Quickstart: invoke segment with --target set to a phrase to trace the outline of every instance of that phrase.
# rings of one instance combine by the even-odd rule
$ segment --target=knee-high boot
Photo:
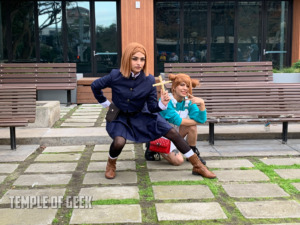
[[[117,158],[115,159],[111,159],[109,156],[108,159],[106,169],[105,176],[107,179],[111,179],[115,178],[116,174],[115,172],[116,170],[116,164]]]
[[[188,158],[190,163],[193,165],[192,174],[195,175],[200,175],[204,177],[212,179],[217,177],[216,176],[213,172],[209,171],[205,165],[201,162],[196,154],[193,154],[192,156]]]

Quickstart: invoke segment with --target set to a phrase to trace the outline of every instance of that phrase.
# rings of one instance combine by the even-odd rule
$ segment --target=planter
[[[273,73],[273,77],[274,83],[300,83],[300,73]]]

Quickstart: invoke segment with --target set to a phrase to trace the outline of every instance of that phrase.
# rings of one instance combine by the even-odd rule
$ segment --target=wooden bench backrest
[[[257,115],[275,116],[292,114],[296,114],[300,115],[300,91],[299,86],[293,84],[289,85],[271,84],[269,85],[258,85],[254,86],[244,85],[240,85],[216,86],[204,85],[193,90],[193,95],[204,99],[209,117],[217,116],[220,117],[233,117],[239,115],[239,118],[244,118],[240,116],[255,115],[257,112]]]
[[[32,86],[33,87],[24,87],[2,86],[0,84],[0,125],[3,126],[7,125],[8,126],[25,126],[29,122],[34,122],[36,114],[36,88]]]
[[[71,90],[76,88],[76,84],[77,80],[76,75],[76,63],[7,63],[3,64],[0,64],[0,84],[6,85],[7,84],[12,84],[18,86],[30,86],[35,85],[38,90]]]
[[[178,73],[184,73],[189,75],[193,78],[199,79],[201,84],[224,84],[230,82],[238,83],[259,82],[273,82],[272,62],[236,62],[214,63],[164,63],[164,71],[167,77],[169,73],[177,74]]]

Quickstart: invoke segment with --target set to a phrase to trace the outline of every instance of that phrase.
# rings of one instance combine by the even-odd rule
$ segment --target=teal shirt
[[[182,119],[179,114],[180,111],[185,111],[186,108],[188,111],[188,115],[190,119],[194,120],[199,123],[205,123],[207,119],[207,115],[206,108],[204,111],[200,111],[197,105],[196,104],[192,104],[190,100],[185,100],[181,102],[177,102],[171,99],[168,105],[167,109],[160,112],[161,116],[165,118],[168,122],[177,126],[180,126],[182,122]],[[173,106],[176,105],[175,107]]]

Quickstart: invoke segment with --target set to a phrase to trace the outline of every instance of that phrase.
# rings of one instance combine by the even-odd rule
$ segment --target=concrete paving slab
[[[141,209],[140,205],[93,205],[93,209],[74,209],[71,217],[70,224],[84,224],[119,223],[123,224],[128,223],[141,223],[142,221]]]
[[[166,185],[158,186],[160,185],[156,186],[152,186],[154,194],[155,199],[165,200],[174,199],[207,199],[214,198],[213,194],[210,190],[208,186],[202,185],[171,185],[173,186]]]
[[[71,172],[75,171],[77,164],[78,163],[34,163],[36,164],[31,164],[25,171],[25,173],[56,173],[67,172]]]
[[[3,175],[3,177],[1,174],[0,179],[0,184],[5,180],[6,176]]]
[[[0,204],[10,204],[11,202],[11,201],[10,197],[15,196],[22,196],[26,197],[27,196],[49,196],[49,197],[53,196],[55,197],[60,196],[64,196],[66,190],[65,188],[57,189],[52,188],[50,189],[46,188],[48,189],[39,189],[21,190],[8,190],[3,196],[0,200]],[[52,203],[62,203],[61,198],[53,198],[54,202]],[[43,198],[41,198],[41,199],[43,203]]]
[[[265,175],[265,174],[258,170],[218,170],[213,172],[217,175],[217,179],[220,181],[266,181],[270,179]]]
[[[207,160],[207,166],[210,168],[235,168],[248,167],[246,168],[254,167],[254,166],[249,160],[245,159],[239,159],[229,160],[225,160],[221,159],[223,160]]]
[[[125,151],[123,152],[119,155],[118,160],[133,160],[135,159],[135,155],[134,151]],[[107,161],[108,157],[108,153],[106,152],[95,152],[97,153],[92,153],[91,160],[98,160]]]
[[[14,185],[19,186],[30,186],[35,187],[33,186],[48,185],[61,185],[68,184],[72,176],[72,174],[38,174],[36,175],[21,175],[14,183]]]
[[[106,122],[102,122],[104,123],[101,123],[101,127],[106,127]]]
[[[85,188],[81,188],[79,195],[80,196],[92,196],[92,201],[100,200],[115,199],[139,199],[139,190],[137,186],[121,186],[119,187],[99,187]]]
[[[72,153],[66,154],[62,153],[64,154],[41,154],[34,160],[37,162],[50,162],[67,161],[76,161],[80,159],[81,155],[82,154],[78,154]]]
[[[235,202],[235,204],[245,218],[251,219],[264,218],[299,218],[300,216],[300,204],[293,200],[287,200],[289,201],[282,200],[284,201],[266,201],[244,202]]]
[[[162,161],[147,161],[147,167],[148,169],[161,170],[185,170],[192,169],[192,165],[189,162],[185,161],[184,162],[184,163],[179,166],[175,166],[170,164],[164,159],[160,160]]]
[[[281,177],[285,179],[300,179],[300,169],[275,169],[274,171]]]
[[[43,136],[43,138],[55,138],[68,137],[72,138],[74,137],[79,138],[88,137],[90,138],[95,137],[99,138],[99,136],[108,136],[105,128],[95,127],[91,128],[61,128],[51,129],[46,133]]]
[[[266,197],[282,197],[291,196],[288,194],[281,188],[276,184],[258,183],[254,183],[256,184],[226,184],[222,185],[225,190],[230,197],[243,198],[250,198],[255,197],[259,198]]]
[[[100,111],[98,112],[75,112],[71,115],[76,116],[85,115],[83,116],[92,115],[98,115],[99,116],[100,115]]]
[[[78,116],[72,116],[74,115],[70,116],[70,119],[96,119],[100,116],[98,115],[90,115],[84,116],[86,115]]]
[[[97,112],[101,111],[101,108],[94,108],[91,107],[87,108],[79,108],[75,111],[78,112]]]
[[[83,118],[79,119],[66,119],[64,122],[64,124],[75,123],[95,123],[97,120],[97,118],[93,119],[91,118]]]
[[[261,150],[259,151],[251,151],[247,152],[243,151],[242,152],[238,151],[226,152],[222,152],[221,151],[220,156],[225,157],[240,157],[257,156],[262,156],[260,157],[267,156],[265,157],[274,156],[289,156],[293,155],[294,156],[298,156],[299,154],[298,152],[293,150],[289,151],[279,151],[281,150],[267,151]]]
[[[116,167],[117,169],[117,171],[128,170],[136,170],[136,163],[133,161],[117,161]],[[90,162],[88,166],[87,172],[88,171],[105,171],[106,169],[107,162]]]
[[[248,145],[242,144],[238,145],[238,144],[236,145],[216,145],[214,146],[217,151],[222,153],[223,152],[241,152],[246,151],[244,152],[259,151],[289,151],[293,150],[293,149],[286,145],[278,144],[256,144]]]
[[[300,149],[300,144],[289,144],[290,147],[298,151],[299,153]]]
[[[208,203],[156,203],[155,205],[157,213],[158,221],[171,220],[169,221],[182,220],[205,220],[222,219],[226,219],[227,217],[223,211],[219,203],[214,202],[210,202]]]
[[[34,208],[32,209],[0,209],[0,213],[1,215],[0,220],[0,224],[3,225],[13,225],[11,224],[17,225],[15,224],[22,225],[39,225],[52,224],[53,219],[54,219],[57,212],[57,209],[42,209]]]
[[[16,130],[16,134],[17,140],[20,140],[20,138],[37,138],[42,136],[50,130],[52,128],[35,128],[21,127],[17,127]],[[1,129],[0,127],[0,138],[5,138],[10,139],[10,129]],[[7,149],[10,149],[10,146],[7,145]],[[17,146],[17,151],[20,146],[18,144]],[[2,148],[2,146],[0,146],[1,150]]]
[[[110,148],[110,145],[112,144],[104,144],[98,145],[99,144],[95,145],[94,150],[95,151],[99,151],[108,152]],[[133,151],[134,149],[134,144],[127,144],[129,143],[125,144],[124,148],[123,148],[122,152],[125,151],[130,151],[128,150]]]
[[[18,164],[13,164],[9,163],[11,164],[5,163],[5,164],[3,163],[1,164],[0,165],[0,173],[11,173],[20,165]]]
[[[239,146],[241,145],[250,146],[259,145],[257,146],[268,145],[281,145],[281,143],[279,140],[273,139],[257,139],[243,140],[239,140],[235,139],[237,140],[215,140],[215,144],[214,145],[215,147],[226,146]],[[248,129],[248,125],[246,128],[245,126],[241,129]]]
[[[292,183],[293,186],[296,186],[294,187],[300,191],[300,183]]]
[[[137,183],[137,176],[136,172],[131,172],[117,171],[116,173],[116,177],[113,179],[106,179],[104,173],[105,172],[95,173],[86,173],[85,178],[84,176],[83,184],[126,184]]]
[[[192,175],[192,171],[190,170],[184,170],[182,171],[161,171],[149,172],[149,174],[151,182],[168,181],[195,181],[202,180],[204,179],[200,176]]]
[[[83,152],[85,148],[85,145],[76,145],[74,146],[49,146],[44,149],[43,153],[56,153],[73,152]]]
[[[65,123],[61,124],[61,127],[92,127],[96,124],[94,123],[79,123],[81,122],[76,123],[75,121],[75,123],[69,122],[71,123],[67,122],[63,122]]]
[[[261,161],[267,165],[290,165],[299,164],[300,166],[300,158],[284,158],[280,157],[282,158],[264,158],[259,160]]]
[[[20,162],[25,160],[25,159],[39,148],[39,145],[17,145],[17,149],[15,150],[11,150],[9,145],[0,145],[0,162]]]

